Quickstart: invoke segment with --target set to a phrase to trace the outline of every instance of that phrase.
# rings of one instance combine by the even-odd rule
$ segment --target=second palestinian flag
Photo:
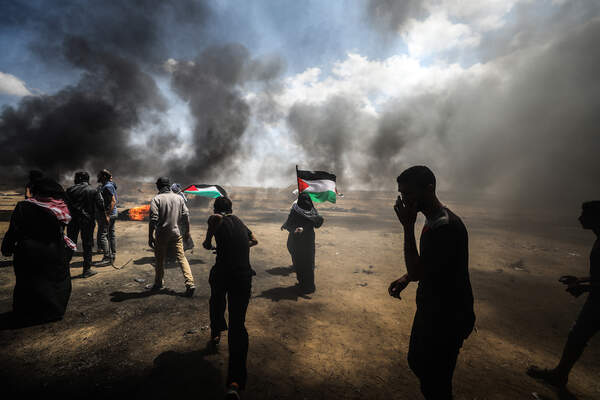
[[[315,171],[297,170],[298,189],[300,193],[306,192],[314,202],[324,202],[328,201],[334,203],[336,202],[336,176],[327,172],[321,171]]]
[[[182,191],[187,194],[211,198],[227,197],[227,193],[221,186],[217,185],[195,184],[197,185],[190,185]]]

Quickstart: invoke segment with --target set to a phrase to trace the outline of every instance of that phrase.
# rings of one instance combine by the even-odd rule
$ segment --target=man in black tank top
[[[559,389],[559,393],[563,397],[568,397],[569,393],[566,386],[570,372],[574,365],[582,354],[588,342],[600,329],[600,201],[583,202],[582,210],[579,220],[583,229],[592,230],[596,236],[590,255],[590,273],[588,277],[563,276],[558,280],[567,286],[566,291],[577,298],[584,293],[589,293],[585,303],[580,312],[578,317],[569,334],[560,361],[554,369],[543,369],[533,365],[528,368],[527,373],[532,377],[543,380]]]
[[[221,331],[228,330],[229,358],[226,399],[239,399],[238,391],[244,389],[247,375],[246,366],[248,347],[248,334],[245,327],[245,317],[251,293],[251,278],[255,274],[250,265],[249,258],[249,248],[258,243],[253,234],[238,217],[232,214],[232,201],[224,196],[214,200],[214,213],[208,220],[208,228],[203,247],[209,250],[215,249],[212,244],[212,237],[216,242],[216,262],[210,272],[209,282],[211,287],[211,296],[209,301],[211,326],[211,341],[216,346],[220,341]],[[227,302],[229,302],[229,327],[225,320],[224,315]]]
[[[394,209],[404,229],[404,252],[407,274],[392,283],[389,289],[390,296],[399,298],[402,290],[412,281],[419,281],[416,297],[417,308],[411,332],[408,356],[409,367],[419,379],[422,393],[426,399],[452,399],[452,378],[460,348],[473,329],[474,325],[473,297],[468,268],[468,237],[466,228],[460,218],[440,203],[435,194],[435,177],[429,168],[422,166],[414,166],[405,171],[397,178],[399,195]],[[417,251],[414,226],[418,212],[422,212],[427,219],[420,238],[420,245]]]

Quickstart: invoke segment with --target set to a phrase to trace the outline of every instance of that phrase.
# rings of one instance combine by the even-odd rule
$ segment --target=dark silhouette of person
[[[227,390],[226,399],[239,399],[239,391],[245,388],[247,377],[246,365],[248,349],[248,335],[245,325],[245,317],[251,294],[252,276],[256,274],[251,267],[249,259],[249,249],[258,243],[254,235],[239,218],[232,213],[232,203],[230,199],[225,197],[218,197],[214,203],[214,214],[209,217],[206,237],[203,243],[203,247],[208,250],[215,250],[212,244],[212,237],[216,242],[216,262],[210,271],[209,282],[211,289],[211,294],[209,302],[210,312],[211,341],[214,346],[219,344],[222,331],[228,330],[229,361],[228,365]],[[228,301],[229,327],[226,322],[224,316]]]
[[[117,186],[113,181],[112,174],[107,169],[103,169],[98,173],[97,178],[98,183],[102,185],[100,189],[100,193],[103,201],[103,206],[97,219],[98,223],[98,233],[99,237],[98,244],[100,245],[104,255],[102,260],[96,265],[101,266],[106,266],[114,263],[116,256],[116,245],[115,224],[118,217],[117,204],[118,200],[117,195]]]
[[[3,256],[12,256],[16,282],[13,294],[13,313],[17,320],[24,323],[41,323],[62,319],[67,307],[71,292],[71,282],[69,264],[75,245],[64,233],[64,229],[71,219],[65,199],[65,192],[58,183],[49,178],[41,178],[34,181],[31,187],[31,198],[18,202],[13,211],[9,227],[3,239],[1,248]]]
[[[589,293],[585,303],[578,317],[569,334],[560,361],[554,369],[543,369],[533,365],[528,368],[527,374],[534,378],[541,379],[559,389],[559,394],[567,394],[566,384],[567,385],[569,373],[583,352],[588,342],[600,329],[600,201],[590,201],[582,204],[582,210],[579,220],[583,229],[592,230],[596,236],[590,255],[590,273],[588,277],[563,276],[558,280],[567,286],[566,291],[575,297],[579,297],[584,293]]]
[[[288,230],[288,234],[287,247],[292,259],[292,263],[295,270],[298,282],[297,288],[303,294],[309,294],[315,292],[316,288],[314,275],[315,261],[315,234],[314,229],[320,227],[323,223],[323,217],[319,215],[312,202],[310,196],[306,193],[300,193],[297,200],[293,205],[286,221],[282,226],[280,230]]]
[[[42,171],[36,170],[30,170],[28,176],[29,180],[25,187],[25,199],[31,198],[32,197],[31,188],[33,184],[35,181],[44,177],[44,173]]]
[[[452,379],[460,348],[473,329],[475,320],[473,308],[473,298],[468,269],[468,236],[466,228],[460,218],[440,202],[435,194],[436,180],[431,170],[424,166],[413,166],[403,172],[397,179],[399,195],[394,209],[404,231],[404,252],[407,274],[390,284],[389,294],[399,299],[401,291],[411,282],[419,281],[416,297],[417,307],[411,333],[408,356],[408,364],[419,380],[421,391],[426,399],[452,399]],[[420,239],[419,252],[416,245],[414,226],[418,212],[424,213],[426,220]]]
[[[67,228],[67,236],[76,244],[81,231],[81,235],[83,248],[83,270],[82,275],[85,279],[98,273],[92,267],[92,258],[93,236],[95,225],[95,214],[97,203],[97,191],[89,184],[89,174],[85,171],[80,171],[75,174],[74,181],[74,185],[68,188],[66,192],[67,201],[72,218]]]

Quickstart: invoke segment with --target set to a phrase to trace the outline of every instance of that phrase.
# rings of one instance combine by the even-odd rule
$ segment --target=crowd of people
[[[412,282],[418,282],[415,313],[408,350],[408,365],[420,381],[421,392],[426,399],[452,399],[452,378],[462,344],[470,335],[475,325],[474,302],[468,267],[468,232],[461,219],[437,198],[435,175],[426,166],[413,166],[397,177],[399,195],[393,208],[404,231],[404,256],[407,273],[389,285],[390,296],[400,299],[401,292]],[[82,171],[75,173],[74,184],[65,191],[62,186],[39,171],[32,171],[25,192],[26,199],[16,205],[2,243],[2,255],[12,256],[16,280],[13,297],[13,311],[15,318],[28,323],[40,323],[59,320],[65,314],[71,291],[70,263],[80,232],[83,246],[83,277],[88,278],[97,274],[92,265],[93,231],[98,226],[97,246],[104,256],[99,265],[113,265],[116,254],[115,222],[117,218],[117,187],[110,172],[105,169],[97,174],[98,188],[91,187],[89,173]],[[228,330],[229,358],[226,399],[239,399],[247,379],[246,363],[249,341],[245,323],[255,273],[250,264],[250,248],[258,244],[256,237],[233,211],[232,201],[225,196],[214,200],[213,213],[209,218],[203,248],[216,252],[216,261],[210,272],[209,282],[211,291],[209,303],[211,346],[219,346],[222,331]],[[155,279],[149,290],[163,290],[164,265],[168,254],[174,254],[185,281],[185,296],[192,297],[196,288],[193,275],[185,255],[186,243],[192,245],[187,200],[179,185],[171,183],[168,177],[160,177],[156,182],[158,193],[150,203],[148,244],[155,252]],[[567,393],[566,385],[570,371],[589,340],[600,328],[600,302],[599,287],[600,241],[596,240],[590,256],[590,275],[586,277],[562,276],[561,280],[574,297],[589,293],[586,303],[570,333],[560,361],[555,368],[546,370],[532,365],[526,373],[557,387],[562,394]],[[281,229],[288,231],[287,245],[298,281],[297,288],[300,294],[315,293],[315,230],[324,223],[307,193],[300,193]],[[580,224],[600,237],[600,200],[583,203]],[[417,248],[415,222],[419,211],[426,219]],[[225,321],[225,311],[228,306],[229,319]]]

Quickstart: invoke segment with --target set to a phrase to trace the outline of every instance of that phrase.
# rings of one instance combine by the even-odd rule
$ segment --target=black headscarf
[[[319,215],[310,197],[307,193],[300,193],[298,197],[297,201],[292,207],[292,213],[298,214],[302,217],[307,219],[311,221],[316,228],[320,227],[323,222],[323,218]]]
[[[31,189],[32,194],[34,197],[49,198],[65,200],[65,192],[62,186],[51,178],[44,177],[36,180],[33,183]]]

